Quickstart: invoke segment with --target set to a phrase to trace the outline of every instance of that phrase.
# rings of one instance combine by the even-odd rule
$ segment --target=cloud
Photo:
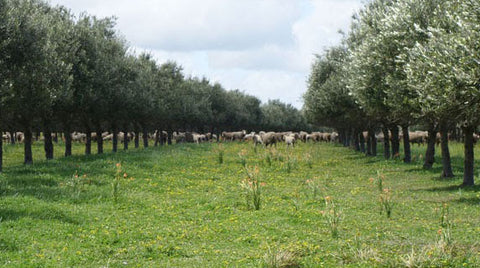
[[[289,26],[297,20],[302,13],[295,1],[285,0],[272,1],[244,0],[240,1],[210,0],[183,0],[165,1],[143,0],[132,1],[126,0],[83,1],[65,0],[51,0],[55,3],[62,3],[77,13],[84,9],[89,13],[104,17],[115,15],[118,19],[118,25],[122,32],[133,44],[150,49],[176,51],[217,50],[235,50],[253,48],[269,43],[282,44],[286,46],[293,43]]]
[[[115,15],[118,19],[118,28],[134,48],[140,51],[150,51],[160,63],[173,60],[182,65],[187,76],[204,76],[213,81],[220,82],[226,89],[239,89],[258,97],[263,101],[278,98],[299,108],[302,106],[302,96],[306,89],[306,82],[315,54],[321,54],[325,48],[338,44],[341,39],[338,30],[348,31],[352,15],[362,4],[363,0],[242,0],[102,0],[51,0],[52,3],[60,3],[70,8],[76,13],[83,11],[102,17]]]

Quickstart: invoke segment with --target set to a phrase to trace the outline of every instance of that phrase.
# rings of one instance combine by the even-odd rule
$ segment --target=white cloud
[[[306,80],[315,54],[322,53],[325,48],[339,43],[341,38],[338,29],[348,30],[353,12],[361,6],[362,0],[204,0],[139,0],[135,1],[123,0],[51,0],[52,3],[60,3],[70,8],[76,13],[83,11],[102,17],[115,15],[118,19],[118,28],[131,44],[139,50],[151,51],[161,63],[171,59],[183,66],[186,75],[204,76],[213,81],[218,81],[228,89],[239,89],[259,97],[263,101],[278,98],[299,108],[302,104],[301,97],[306,89]]]

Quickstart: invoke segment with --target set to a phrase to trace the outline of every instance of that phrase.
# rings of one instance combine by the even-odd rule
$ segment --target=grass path
[[[439,180],[439,167],[429,171],[423,171],[420,156],[425,148],[413,146],[414,163],[407,165],[398,160],[385,161],[380,158],[369,158],[345,148],[331,144],[301,144],[291,151],[282,146],[272,150],[254,149],[251,144],[221,144],[179,145],[98,156],[76,156],[48,161],[39,161],[29,168],[21,165],[22,147],[5,145],[5,172],[0,175],[0,266],[13,267],[255,267],[284,263],[306,267],[329,267],[341,265],[355,267],[424,265],[429,266],[480,266],[480,245],[477,241],[480,234],[480,187],[461,188],[462,144],[451,144],[454,171],[457,177],[450,180]],[[246,177],[243,162],[250,170],[256,165],[259,171],[257,178],[261,183],[261,210],[250,210],[240,184]],[[328,219],[333,217],[333,203],[339,216],[338,237],[333,237]],[[117,163],[121,163],[117,203],[112,197]],[[393,203],[391,219],[381,210],[380,196]],[[42,158],[41,144],[35,144],[35,158]],[[84,147],[75,145],[74,154],[80,155]],[[388,192],[378,190],[378,178],[382,178],[382,189],[388,188]],[[223,163],[219,164],[220,152],[223,152]]]

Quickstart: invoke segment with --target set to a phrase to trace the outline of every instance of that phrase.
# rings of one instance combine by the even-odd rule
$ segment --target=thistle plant
[[[437,233],[438,233],[440,237],[440,241],[446,244],[446,245],[450,245],[452,241],[451,232],[452,222],[451,224],[450,218],[448,205],[447,203],[443,203],[440,209],[441,214],[440,217],[440,228]]]
[[[252,170],[249,170],[249,168],[245,166],[245,170],[247,177],[239,183],[244,193],[246,200],[247,207],[250,209],[252,208],[255,210],[260,210],[261,204],[261,188],[266,185],[264,182],[260,182],[258,178],[259,176],[259,170],[257,166]]]
[[[384,188],[382,192],[380,194],[379,199],[381,206],[381,211],[386,213],[388,219],[389,218],[391,217],[392,207],[393,209],[392,195],[391,190],[388,188]]]
[[[215,151],[217,152],[218,156],[217,160],[219,164],[223,164],[224,160],[224,151],[225,151],[222,145],[220,144],[219,144]]]
[[[321,188],[317,181],[313,179],[307,179],[305,182],[305,183],[307,190],[307,196],[310,196],[315,199],[316,197],[320,195],[321,191]]]
[[[243,168],[245,168],[247,163],[246,157],[247,153],[247,150],[246,149],[242,149],[238,154],[239,158],[240,158],[240,162]]]
[[[127,173],[123,172],[122,168],[121,163],[117,163],[116,166],[116,170],[115,174],[114,179],[112,182],[112,193],[114,200],[115,204],[116,203],[118,202],[119,192],[120,185],[122,177],[125,178],[127,178]]]
[[[311,154],[307,153],[306,155],[305,153],[305,160],[307,165],[311,170],[313,167],[313,162]]]
[[[338,238],[338,228],[341,218],[341,212],[339,208],[337,206],[332,197],[326,195],[325,200],[325,206],[326,204],[325,210],[321,211],[322,216],[324,217],[330,230],[331,234],[333,238]]]

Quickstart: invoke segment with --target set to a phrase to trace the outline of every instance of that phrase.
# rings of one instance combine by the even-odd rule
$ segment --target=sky
[[[49,0],[52,5],[62,5],[70,9],[75,15],[83,12],[100,17],[116,16],[117,20],[117,29],[135,52],[151,52],[159,64],[172,60],[183,66],[185,76],[205,77],[212,82],[219,82],[227,90],[238,89],[265,102],[271,99],[279,99],[300,109],[303,104],[302,96],[307,88],[306,82],[316,54],[320,54],[327,48],[340,43],[342,37],[338,30],[348,32],[352,16],[363,4],[365,0],[131,0]]]

